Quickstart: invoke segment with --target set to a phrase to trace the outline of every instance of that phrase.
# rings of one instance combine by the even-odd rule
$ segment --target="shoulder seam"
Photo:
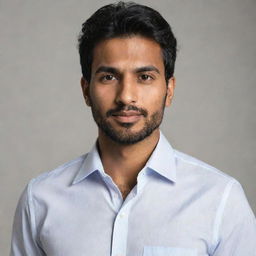
[[[203,167],[208,170],[215,173],[216,174],[220,175],[227,178],[228,177],[230,176],[226,174],[221,172],[216,168],[212,166],[210,166],[206,163],[201,162],[203,163],[202,164],[196,163],[183,158],[181,155],[177,154],[178,153],[175,149],[175,156],[185,162],[191,164],[195,166]],[[233,179],[231,176],[230,177]],[[199,159],[198,161],[200,161]]]
[[[75,160],[70,163],[66,163],[62,165],[61,165],[58,167],[49,171],[43,173],[37,177],[31,180],[31,182],[34,182],[39,181],[44,178],[55,174],[56,172],[64,169],[69,167],[74,164],[75,164],[80,161],[83,161],[85,155],[80,156],[77,160]]]

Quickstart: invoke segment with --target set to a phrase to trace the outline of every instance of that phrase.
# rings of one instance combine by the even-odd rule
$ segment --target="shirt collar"
[[[161,131],[160,132],[160,137],[157,145],[155,149],[147,162],[145,167],[147,167],[164,177],[171,181],[176,182],[176,172],[175,155],[174,150],[165,137]]]
[[[102,163],[97,147],[97,141],[96,141],[90,152],[87,154],[86,155],[84,160],[81,165],[79,170],[72,183],[72,185],[77,183],[86,178],[92,173],[96,171],[98,171],[102,173],[103,174],[105,173],[104,170]]]
[[[174,151],[172,147],[161,131],[160,132],[160,137],[156,147],[150,157],[145,166],[171,181],[176,182],[176,168],[174,155]],[[96,141],[90,152],[86,155],[84,160],[79,170],[72,183],[72,185],[77,183],[81,181],[87,177],[93,172],[98,171],[104,176],[106,175],[102,163],[97,147],[97,143]]]

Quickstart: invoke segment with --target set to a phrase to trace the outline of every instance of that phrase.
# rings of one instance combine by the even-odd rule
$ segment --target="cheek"
[[[158,107],[160,105],[162,105],[164,99],[166,94],[166,89],[161,89],[160,91],[158,86],[151,88],[144,91],[141,91],[140,95],[141,103],[147,105],[148,107],[149,108],[154,109]]]
[[[110,105],[111,107],[114,98],[114,94],[113,91],[108,88],[103,86],[102,87],[98,86],[100,87],[95,86],[94,89],[93,89],[90,91],[91,99],[92,100],[94,105],[98,107],[96,108],[102,109],[109,108]]]

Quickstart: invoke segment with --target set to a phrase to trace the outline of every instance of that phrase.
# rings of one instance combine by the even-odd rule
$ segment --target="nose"
[[[116,100],[115,100],[118,105],[120,104],[125,105],[133,104],[137,102],[137,88],[136,83],[132,80],[134,79],[127,77],[125,77],[119,82],[117,91]]]

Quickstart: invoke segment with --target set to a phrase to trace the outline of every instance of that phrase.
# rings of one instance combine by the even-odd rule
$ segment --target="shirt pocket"
[[[197,251],[196,249],[184,248],[169,247],[159,246],[144,246],[143,255],[144,256],[197,256]]]

